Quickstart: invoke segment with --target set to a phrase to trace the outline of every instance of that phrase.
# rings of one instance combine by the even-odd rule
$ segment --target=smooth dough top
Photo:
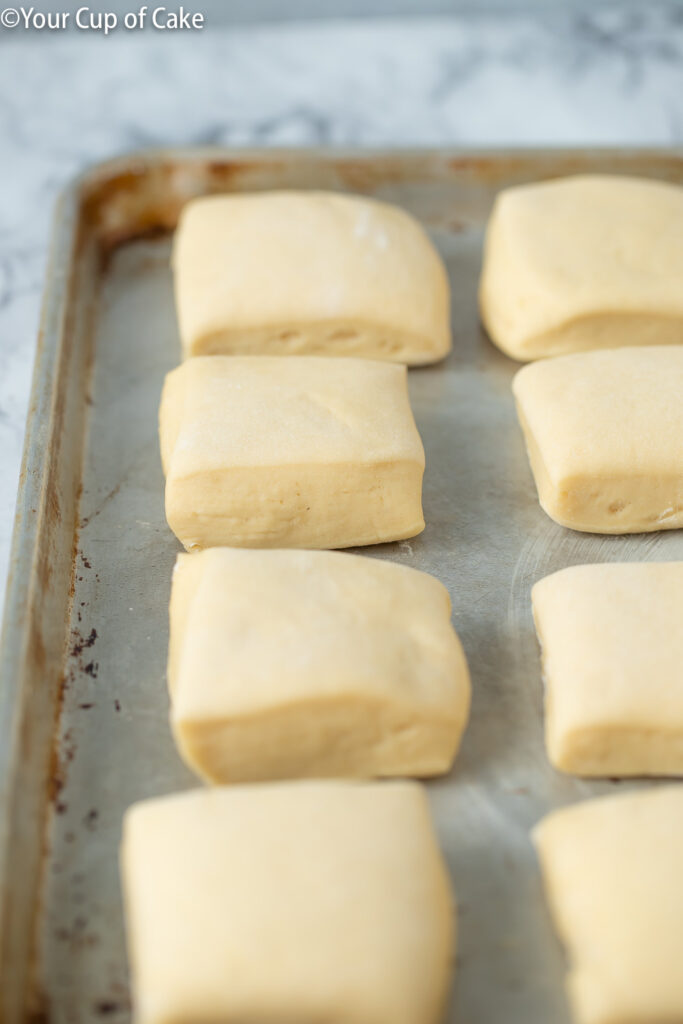
[[[184,207],[177,231],[173,259],[180,331],[185,355],[235,353],[358,355],[410,363],[426,363],[443,357],[450,349],[449,286],[442,260],[419,223],[411,215],[392,205],[362,197],[323,192],[288,191],[211,196],[194,200]]]
[[[304,357],[294,360],[281,357],[205,356],[186,361],[167,375],[160,411],[161,454],[166,475],[183,476],[240,467],[279,467],[313,463],[388,463],[394,460],[413,460],[424,467],[424,450],[410,409],[405,367],[371,360]]]
[[[553,918],[570,957],[569,992],[577,1024],[648,1024],[680,1021],[683,1004],[683,972],[681,968],[683,932],[683,786],[668,786],[595,799],[553,813],[541,822],[534,832]]]
[[[551,759],[560,769],[590,774],[655,773],[663,764],[683,772],[683,562],[661,563],[625,563],[572,566],[544,578],[532,588],[534,615],[543,651],[546,686],[546,728]]]
[[[514,378],[513,388],[527,431],[537,446],[544,470],[553,484],[578,476],[642,477],[645,481],[661,474],[683,478],[683,346],[658,346],[581,353],[538,362],[522,368]]]
[[[488,227],[479,300],[484,322],[494,341],[513,358],[530,359],[582,349],[683,340],[683,188],[658,181],[618,176],[588,175],[513,187],[498,194]]]
[[[339,552],[213,548],[200,553],[178,555],[174,576],[171,615],[172,644],[169,661],[169,687],[177,702],[176,713],[248,713],[271,707],[274,702],[353,692],[369,693],[424,707],[460,721],[467,701],[467,670],[462,649],[450,622],[451,598],[441,582],[429,574],[384,560]],[[188,685],[176,687],[177,675],[185,673]]]
[[[438,1024],[449,987],[454,937],[453,904],[448,877],[436,841],[424,792],[417,784],[402,782],[371,784],[314,781],[198,790],[138,804],[127,812],[124,824],[122,867],[137,1024],[241,1024],[245,1021],[314,1024],[323,1020],[359,1024]]]

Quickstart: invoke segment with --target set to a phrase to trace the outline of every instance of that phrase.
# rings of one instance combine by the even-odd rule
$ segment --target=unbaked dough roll
[[[534,617],[542,650],[546,690],[545,743],[552,765],[563,771],[586,776],[683,775],[683,562],[582,565],[563,569],[537,582],[532,591]]]
[[[514,187],[498,194],[487,230],[480,293],[481,316],[493,342],[514,359],[526,360],[583,350],[634,345],[683,343],[683,187],[656,181],[626,177],[588,175]]]
[[[167,376],[160,407],[160,441],[166,480],[166,513],[169,524],[188,551],[212,546],[337,548],[399,540],[417,535],[424,527],[421,500],[424,453],[409,404],[406,367],[362,359],[206,356],[186,361]]]
[[[674,529],[683,526],[683,346],[633,347],[577,354],[537,362],[521,369],[514,378],[513,389],[541,506],[560,525],[587,532],[618,534]]]
[[[173,252],[176,298],[184,356],[203,354],[319,354],[359,356],[421,365],[440,359],[450,351],[449,288],[446,271],[436,250],[418,221],[396,206],[362,197],[322,192],[287,191],[213,196],[193,200],[182,211]]]
[[[217,548],[179,557],[174,572],[170,611],[169,685],[172,696],[171,725],[181,754],[190,767],[209,782],[227,783],[306,777],[431,776],[449,771],[466,723],[470,699],[469,673],[462,647],[451,624],[451,602],[446,588],[429,574],[379,559],[328,551],[256,551]]]
[[[124,823],[121,863],[136,1024],[316,1024],[439,1024],[444,1015],[456,951],[454,900],[422,787],[410,782],[348,783],[318,781],[198,790],[139,803],[127,812]]]
[[[681,969],[683,941],[683,786],[669,786],[596,799],[554,812],[544,819],[534,832],[550,908],[558,933],[568,951],[570,966],[567,983],[575,1024],[677,1024],[683,1017],[683,973]]]

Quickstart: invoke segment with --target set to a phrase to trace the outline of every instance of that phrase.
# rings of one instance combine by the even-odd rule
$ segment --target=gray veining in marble
[[[683,8],[656,2],[645,5],[529,13],[464,14],[447,18],[370,20],[213,28],[191,33],[115,33],[107,38],[91,33],[14,34],[0,28],[0,587],[4,585],[51,212],[60,187],[87,165],[128,149],[161,145],[221,144],[226,145],[667,145],[683,141]]]

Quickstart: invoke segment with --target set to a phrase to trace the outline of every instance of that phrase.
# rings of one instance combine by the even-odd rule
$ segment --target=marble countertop
[[[367,20],[219,28],[189,33],[147,32],[115,33],[107,37],[90,33],[0,33],[0,517],[0,594],[4,587],[50,224],[55,197],[66,182],[88,165],[124,151],[151,146],[212,144],[241,145],[670,145],[683,143],[683,7],[654,1],[646,5],[534,14],[466,14],[439,19]]]

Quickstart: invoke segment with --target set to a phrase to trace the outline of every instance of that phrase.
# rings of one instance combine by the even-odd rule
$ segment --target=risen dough
[[[683,941],[683,786],[672,786],[593,800],[553,813],[534,832],[553,919],[570,957],[568,991],[577,1024],[678,1024],[683,1018],[683,973],[681,969]]]
[[[586,565],[564,569],[538,582],[532,592],[534,616],[542,648],[546,689],[546,743],[550,761],[561,770],[581,775],[683,775],[683,562]]]
[[[183,758],[207,781],[230,782],[313,776],[433,775],[449,770],[467,718],[470,691],[469,676],[462,648],[450,622],[450,598],[444,586],[432,576],[393,563],[336,552],[284,551],[252,551],[218,548],[178,558],[172,587],[169,683],[173,696],[172,725]]]
[[[182,210],[173,257],[180,328],[184,354],[314,354],[353,355],[418,364],[440,359],[450,350],[449,287],[443,263],[417,220],[394,206],[364,198],[329,193],[292,191],[241,195],[222,195],[194,200]]]
[[[512,382],[541,506],[556,522],[576,530],[617,534],[680,528],[683,524],[683,346],[633,348],[580,354],[535,363],[520,370]]]
[[[424,528],[420,496],[425,457],[409,404],[405,367],[361,359],[211,356],[189,360],[168,375],[161,402],[160,425],[162,457],[166,474],[166,514],[170,526],[188,550],[212,546],[331,548],[370,544],[412,537]]]
[[[589,349],[683,342],[683,187],[650,180],[611,176],[582,176],[511,188],[499,193],[488,226],[479,302],[484,323],[494,343],[515,359],[525,360]]]
[[[376,784],[315,782],[200,790],[144,802],[128,811],[124,825],[122,864],[136,1024],[319,1024],[323,1021],[358,1024],[438,1024],[449,988],[454,948],[454,915],[448,877],[436,842],[425,797],[418,784],[399,782]]]

